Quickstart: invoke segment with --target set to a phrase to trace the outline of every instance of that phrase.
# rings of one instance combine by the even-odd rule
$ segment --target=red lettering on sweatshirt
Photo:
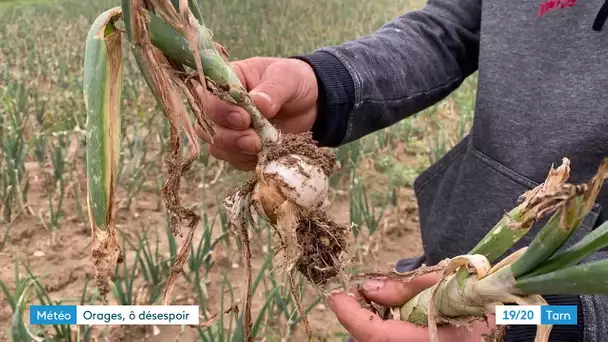
[[[547,13],[556,9],[563,9],[565,8],[574,6],[576,4],[576,0],[547,0],[539,6],[537,13],[537,17],[543,16]]]

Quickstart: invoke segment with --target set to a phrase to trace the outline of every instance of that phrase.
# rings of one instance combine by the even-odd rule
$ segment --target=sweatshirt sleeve
[[[481,0],[429,0],[424,8],[401,15],[370,35],[335,46],[321,48],[311,54],[293,57],[308,62],[314,70],[319,81],[320,109],[313,130],[314,137],[323,146],[337,147],[389,126],[405,118],[429,107],[443,99],[459,86],[465,78],[477,70],[479,49],[479,34],[481,10]]]

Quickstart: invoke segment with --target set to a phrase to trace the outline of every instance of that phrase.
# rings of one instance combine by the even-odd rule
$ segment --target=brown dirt
[[[299,217],[296,233],[297,242],[301,249],[301,255],[298,259],[295,264],[296,269],[310,281],[316,285],[324,285],[329,280],[341,274],[344,270],[343,255],[346,251],[348,235],[350,232],[345,226],[338,224],[329,218],[326,213],[318,211],[309,216],[303,216]]]
[[[266,162],[275,160],[287,155],[294,154],[306,157],[315,165],[321,168],[327,176],[331,175],[336,164],[336,159],[335,154],[325,148],[319,148],[317,142],[313,140],[312,133],[308,132],[295,134],[289,133],[281,133],[280,144],[274,146],[270,146],[267,153],[263,158]],[[293,164],[298,163],[294,159]]]
[[[13,290],[15,283],[14,261],[18,258],[28,260],[30,267],[49,291],[52,299],[73,303],[79,300],[86,279],[94,276],[91,260],[91,237],[88,225],[80,221],[76,215],[78,207],[86,209],[86,204],[78,202],[72,191],[68,195],[63,206],[66,215],[55,238],[55,244],[50,244],[51,233],[40,222],[38,215],[45,216],[48,205],[42,182],[41,172],[36,163],[28,164],[31,182],[28,195],[29,203],[36,216],[20,215],[12,225],[9,239],[5,248],[0,253],[0,258],[5,261],[0,266],[0,278]],[[355,242],[351,235],[348,242],[357,253],[352,265],[359,272],[390,269],[398,259],[417,255],[421,251],[416,204],[412,189],[402,189],[397,206],[388,210],[377,232],[371,238],[364,230]],[[160,234],[160,253],[167,256],[169,248],[165,235],[165,215],[159,208],[159,199],[154,185],[150,182],[136,197],[130,210],[122,209],[117,212],[117,227],[120,233],[132,238],[145,227],[152,227],[151,240],[155,239],[154,233]],[[236,300],[241,298],[244,290],[241,255],[234,245],[218,244],[212,256],[214,264],[207,275],[208,305],[210,315],[220,312],[220,301],[223,296],[228,301],[227,294],[220,291],[224,272],[234,288]],[[173,326],[159,326],[159,334],[154,336],[149,328],[110,326],[111,334],[107,341],[184,341],[196,341],[197,335],[196,330],[188,328],[180,335],[180,328]],[[318,304],[308,315],[315,339],[319,341],[340,341],[346,332],[329,309],[324,304]],[[200,203],[202,187],[209,194],[217,193],[219,198],[235,186],[226,181],[208,187],[218,165],[212,162],[206,179],[184,179],[182,187],[182,200],[184,204]],[[339,192],[331,194],[328,216],[341,225],[349,225],[349,209],[348,198]],[[257,273],[263,264],[268,248],[265,243],[265,238],[257,233],[252,233],[253,274]],[[172,304],[194,304],[196,300],[195,290],[181,278],[176,283]],[[0,295],[0,327],[9,327],[12,321],[11,310],[5,297]],[[211,219],[218,210],[214,196],[206,196],[207,201],[198,206],[197,210],[205,209]],[[263,291],[258,290],[253,296],[252,312],[255,318],[265,300]],[[286,318],[282,317],[266,324],[281,332],[283,337],[286,332]],[[292,340],[299,341],[306,336],[302,326],[298,325],[292,333]],[[316,297],[315,291],[310,287],[303,300],[305,308]],[[126,264],[131,267],[135,253],[129,248],[125,254]],[[9,331],[3,328],[0,332],[0,340],[9,340]],[[78,185],[84,191],[86,184],[84,177],[80,177]],[[196,244],[202,233],[200,225],[193,240]],[[140,276],[134,287],[138,292],[143,283]],[[215,238],[221,233],[218,220],[214,232]],[[262,280],[263,285],[272,288],[272,282]],[[147,304],[141,295],[137,302],[141,304]],[[386,185],[379,181],[375,186],[379,189]],[[87,289],[90,295],[93,286],[90,281]],[[225,173],[224,180],[235,177]],[[124,194],[119,190],[118,198],[124,198]],[[30,320],[26,311],[26,323]],[[98,327],[97,331],[101,331],[104,327]],[[22,278],[25,271],[21,268]],[[379,180],[382,175],[375,175]]]
[[[342,259],[347,247],[348,228],[335,222],[322,210],[316,210],[312,212],[304,212],[299,208],[283,210],[281,215],[293,216],[293,219],[282,219],[278,224],[293,224],[293,227],[275,227],[279,238],[279,245],[276,250],[287,250],[294,246],[298,251],[298,256],[296,260],[285,260],[289,263],[293,261],[296,269],[315,285],[324,285],[328,280],[337,276],[343,272],[344,265]],[[283,158],[283,162],[287,167],[298,168],[295,172],[299,172],[308,177],[294,155],[306,158],[309,162],[318,167],[329,177],[335,169],[336,163],[335,154],[326,148],[319,148],[317,142],[313,140],[311,132],[294,134],[290,133],[281,134],[280,143],[268,146],[260,160],[260,164],[264,165],[271,161]],[[277,226],[277,219],[279,207],[283,204],[284,198],[277,189],[290,186],[280,176],[272,174],[265,174],[260,185],[261,204],[266,214],[273,226]],[[285,241],[288,237],[280,235],[288,235],[296,241]]]
[[[266,146],[259,159],[257,181],[259,185],[259,199],[252,198],[253,202],[259,201],[272,225],[278,242],[274,249],[275,257],[283,252],[283,263],[279,269],[289,269],[288,280],[292,297],[303,322],[309,340],[312,340],[312,331],[306,314],[303,309],[302,301],[294,283],[294,270],[298,271],[315,286],[325,285],[327,281],[337,276],[345,277],[342,258],[347,246],[348,229],[334,222],[320,209],[314,210],[299,208],[296,204],[285,200],[279,188],[290,187],[279,175],[259,173],[267,163],[280,159],[285,166],[290,167],[307,178],[311,177],[303,168],[295,156],[302,157],[312,164],[318,167],[329,177],[336,166],[336,155],[327,149],[318,147],[310,132],[296,134],[282,134],[278,143]],[[251,283],[249,243],[247,233],[240,233],[243,243],[244,257],[246,261],[245,271],[249,287]],[[250,296],[247,296],[244,314],[245,340],[250,341]],[[240,190],[245,192],[253,190],[250,179]]]

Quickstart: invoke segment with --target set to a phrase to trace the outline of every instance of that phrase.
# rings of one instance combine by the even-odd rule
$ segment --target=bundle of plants
[[[227,61],[226,50],[212,39],[212,33],[205,25],[200,9],[195,0],[122,0],[121,6],[110,9],[97,17],[88,33],[85,49],[84,72],[84,95],[87,112],[87,165],[88,203],[93,239],[92,253],[98,288],[104,299],[109,290],[108,280],[116,264],[122,259],[117,237],[115,206],[116,182],[120,148],[121,103],[123,56],[122,43],[125,38],[141,72],[170,126],[171,153],[167,161],[168,177],[162,189],[162,197],[171,216],[171,230],[180,235],[184,225],[188,232],[173,266],[163,294],[163,304],[169,303],[174,285],[188,256],[188,248],[200,218],[196,213],[182,205],[179,194],[182,174],[190,167],[200,152],[200,145],[194,129],[198,126],[213,139],[214,132],[212,123],[208,118],[199,90],[203,88],[222,100],[242,107],[250,114],[253,127],[261,138],[263,145],[254,174],[250,180],[228,195],[223,204],[229,209],[232,229],[238,234],[242,243],[247,285],[243,322],[246,341],[251,339],[251,292],[252,280],[248,228],[253,219],[253,212],[268,220],[274,228],[277,243],[275,253],[282,256],[281,265],[287,273],[293,295],[309,336],[311,331],[294,286],[293,273],[298,271],[314,284],[321,287],[330,280],[344,275],[342,258],[347,245],[348,227],[335,224],[324,211],[329,184],[328,179],[336,163],[335,156],[327,150],[319,147],[310,134],[282,134],[261,114]],[[183,153],[182,134],[187,136],[187,153]]]
[[[603,223],[568,248],[564,246],[579,228],[592,207],[608,174],[608,158],[604,159],[594,177],[582,184],[571,184],[566,182],[570,174],[570,161],[564,158],[563,163],[558,169],[551,169],[544,183],[522,195],[520,204],[505,215],[469,253],[444,260],[437,265],[421,267],[410,272],[402,273],[392,272],[359,274],[358,278],[394,279],[407,282],[423,274],[434,272],[441,272],[440,281],[417,295],[402,306],[394,308],[385,308],[363,301],[363,305],[379,314],[384,319],[394,319],[428,327],[430,341],[438,341],[437,327],[444,324],[469,326],[475,320],[485,320],[496,312],[496,305],[548,305],[542,295],[608,295],[608,260],[586,262],[587,257],[608,246],[608,222]],[[539,222],[545,217],[549,218],[529,245],[505,256],[502,260],[492,265],[495,260],[502,256]],[[535,342],[548,341],[552,325],[538,325]],[[493,341],[502,341],[505,325],[499,327],[486,338]]]

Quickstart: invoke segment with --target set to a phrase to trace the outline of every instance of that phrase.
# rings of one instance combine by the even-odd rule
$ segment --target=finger
[[[345,293],[332,294],[327,300],[328,305],[336,315],[337,318],[344,327],[352,336],[356,341],[396,341],[403,340],[406,336],[408,341],[415,342],[428,341],[428,333],[424,328],[418,327],[408,323],[391,320],[384,321],[379,316],[368,310],[361,307],[357,301],[352,297]]]
[[[217,125],[214,129],[215,133],[212,138],[213,140],[199,127],[196,128],[197,135],[202,139],[214,147],[218,149],[239,154],[257,155],[261,151],[262,143],[259,137],[252,128],[242,131],[231,130]]]
[[[214,158],[230,162],[231,163],[247,163],[258,160],[256,155],[252,155],[235,152],[227,151],[216,147],[211,144],[208,149],[209,154],[213,156]]]
[[[244,130],[248,128],[251,123],[249,114],[245,110],[238,106],[225,101],[210,93],[209,91],[199,86],[197,88],[198,94],[203,100],[205,114],[217,125],[234,130]]]
[[[235,162],[231,163],[232,167],[238,170],[243,171],[249,171],[254,170],[257,164],[257,160],[252,160],[254,161],[246,162]]]
[[[425,289],[432,286],[438,282],[440,278],[440,272],[435,273],[431,273],[420,276],[408,282],[394,280],[368,279],[363,282],[362,287],[362,294],[368,299],[376,303],[386,306],[397,306],[402,305],[419,293]]]
[[[299,81],[297,77],[287,77],[290,73],[289,64],[278,62],[269,65],[263,74],[258,84],[250,91],[250,95],[255,104],[266,118],[272,118],[279,112],[280,108],[295,97],[299,89]]]
[[[252,86],[252,82],[255,83],[260,79],[260,70],[264,70],[267,64],[257,62],[260,58],[251,58],[243,60],[231,62],[230,65],[232,69],[239,79],[241,83],[245,89],[250,89]]]
[[[212,156],[217,159],[226,161],[236,168],[240,170],[245,169],[249,170],[251,165],[255,165],[257,161],[257,156],[253,155],[249,155],[240,153],[226,151],[209,145],[208,153]]]
[[[238,106],[222,100],[212,93],[205,87],[205,89],[199,84],[196,88],[199,96],[203,99],[204,109],[205,112],[213,122],[217,125],[236,130],[246,130],[250,125],[250,115],[245,110]],[[246,82],[246,78],[241,68],[235,62],[230,64],[232,69],[243,84]]]
[[[214,158],[228,162],[232,168],[242,171],[250,171],[256,168],[257,162],[257,158],[258,157],[254,156],[232,153],[227,152],[210,147],[209,150],[209,154],[213,156]]]
[[[327,299],[327,303],[343,326],[352,336],[356,341],[402,341],[405,339],[409,342],[428,342],[429,338],[429,333],[428,328],[415,325],[407,322],[395,320],[383,320],[378,316],[370,311],[365,309],[360,306],[356,299],[345,293],[337,293]],[[438,328],[439,340],[458,342],[463,341],[480,340],[482,334],[488,334],[494,326],[490,323],[489,327],[485,322],[476,321],[470,326],[471,332],[464,326],[442,326]]]
[[[231,104],[216,97],[212,97],[208,102],[207,113],[210,119],[217,125],[230,129],[242,131],[250,127],[251,123],[250,115],[245,110],[238,106]]]

